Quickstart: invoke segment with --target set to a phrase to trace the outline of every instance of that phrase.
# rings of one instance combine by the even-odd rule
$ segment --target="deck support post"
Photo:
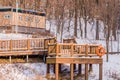
[[[53,64],[53,73],[55,73],[55,64]]]
[[[70,65],[70,71],[71,75],[70,73],[71,79],[71,80],[75,80],[73,79],[74,75],[74,64],[72,62]]]
[[[59,80],[59,64],[57,62],[55,65],[55,76],[56,80]]]
[[[12,60],[11,61],[12,57],[10,55],[9,57],[9,61],[11,64]]]
[[[102,64],[99,64],[99,80],[102,80]]]
[[[55,80],[59,80],[59,72],[60,68],[59,70],[59,64],[64,64],[69,63],[70,65],[70,80],[74,80],[74,64],[79,64],[78,70],[79,68],[78,72],[79,70],[79,73],[82,73],[82,66],[80,65],[85,64],[85,80],[88,80],[88,72],[89,68],[88,70],[89,64],[99,64],[99,80],[102,80],[102,71],[103,59],[101,58],[88,58],[90,57],[85,58],[71,57],[73,58],[69,57],[47,57],[46,63],[53,64],[55,64],[55,77],[56,75]]]
[[[88,64],[85,64],[85,80],[88,80]]]
[[[59,73],[61,73],[61,64],[59,64]]]
[[[74,68],[74,72],[76,69],[76,64],[73,64]]]
[[[26,54],[26,62],[30,61],[28,60],[29,58],[28,54],[27,56]]]
[[[92,66],[92,64],[89,64],[89,72],[93,71]]]
[[[46,69],[47,77],[46,75],[47,79],[48,80],[49,80],[50,76],[50,64],[45,65],[47,66],[47,71]]]
[[[82,72],[82,64],[78,64],[78,72],[81,76]]]

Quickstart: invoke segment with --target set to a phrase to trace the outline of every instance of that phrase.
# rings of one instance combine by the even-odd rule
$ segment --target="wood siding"
[[[0,27],[3,26],[10,26],[12,13],[10,12],[0,12]],[[5,19],[5,15],[6,16],[9,15],[11,17],[7,18],[7,16]]]
[[[18,13],[18,25],[21,26],[31,27],[40,28],[45,28],[45,16],[40,16],[32,14],[34,15],[26,13]],[[16,16],[17,16],[15,12],[11,13],[13,14],[12,25],[16,25]]]
[[[32,14],[24,13],[18,13],[18,26],[22,26],[36,28],[45,28],[45,16],[40,16]],[[11,11],[7,12],[0,12],[0,26],[15,26],[16,24],[16,13],[14,12],[9,12]],[[5,18],[5,15],[10,15],[10,18]]]

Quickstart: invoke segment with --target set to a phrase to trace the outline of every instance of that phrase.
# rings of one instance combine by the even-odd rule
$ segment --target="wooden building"
[[[9,33],[13,32],[22,33],[35,33],[40,32],[45,30],[45,22],[46,24],[45,20],[46,16],[45,18],[45,13],[37,12],[38,11],[26,10],[21,9],[19,8],[16,12],[16,8],[7,7],[5,8],[0,8],[0,32],[4,32]]]

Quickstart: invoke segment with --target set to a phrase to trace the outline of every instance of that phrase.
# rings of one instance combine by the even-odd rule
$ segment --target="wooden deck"
[[[102,80],[102,69],[103,59],[101,57],[97,56],[96,52],[96,48],[99,48],[97,47],[101,45],[84,44],[67,43],[66,43],[56,43],[52,44],[48,44],[48,56],[46,61],[47,65],[47,71],[48,79],[50,74],[49,69],[50,69],[49,65],[51,64],[55,64],[55,69],[54,73],[55,71],[56,80],[59,80],[59,72],[61,67],[60,65],[65,63],[69,63],[70,65],[70,73],[71,71],[70,75],[71,73],[70,78],[72,80],[74,80],[74,68],[75,66],[73,65],[78,64],[79,64],[79,70],[78,70],[80,74],[82,73],[81,70],[81,64],[85,64],[85,80],[88,80],[88,64],[89,66],[89,63],[91,68],[91,64],[99,64],[99,80]]]
[[[11,56],[21,56],[24,55],[22,56],[26,55],[28,59],[29,54],[30,55],[47,55],[48,49],[48,43],[55,43],[56,41],[56,39],[54,38],[33,38],[29,39],[18,39],[14,40],[16,39],[12,40],[0,40],[0,56],[9,56],[10,58],[10,62],[11,60]]]
[[[49,75],[50,71],[50,64],[55,64],[55,71],[54,71],[56,76],[56,80],[59,80],[59,72],[61,67],[60,65],[65,63],[69,63],[70,64],[70,68],[71,74],[70,76],[71,80],[74,80],[74,70],[75,64],[80,64],[78,65],[79,69],[79,74],[83,73],[82,72],[81,64],[85,64],[85,80],[88,80],[88,65],[90,65],[89,68],[91,68],[91,64],[99,64],[99,80],[102,80],[102,69],[103,59],[101,57],[97,56],[96,52],[96,48],[101,45],[85,44],[76,44],[73,40],[69,41],[72,43],[67,42],[64,40],[65,43],[57,43],[55,38],[51,38],[47,39],[43,38],[32,38],[32,39],[10,40],[0,40],[0,56],[9,56],[10,61],[11,63],[11,56],[17,56],[24,55],[26,56],[26,60],[28,63],[28,56],[31,55],[39,55],[41,54],[49,56],[46,59],[47,67],[47,75]],[[74,42],[71,42],[72,41]]]

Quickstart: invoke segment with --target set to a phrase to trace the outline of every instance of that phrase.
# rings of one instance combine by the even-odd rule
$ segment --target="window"
[[[10,19],[11,16],[7,14],[8,15],[4,15],[5,20],[6,19]]]
[[[28,21],[32,22],[33,20],[33,18],[31,17],[26,17],[26,21]]]
[[[40,22],[40,19],[36,17],[35,20],[36,23]]]
[[[19,15],[19,20],[23,20],[21,15],[20,17]]]

